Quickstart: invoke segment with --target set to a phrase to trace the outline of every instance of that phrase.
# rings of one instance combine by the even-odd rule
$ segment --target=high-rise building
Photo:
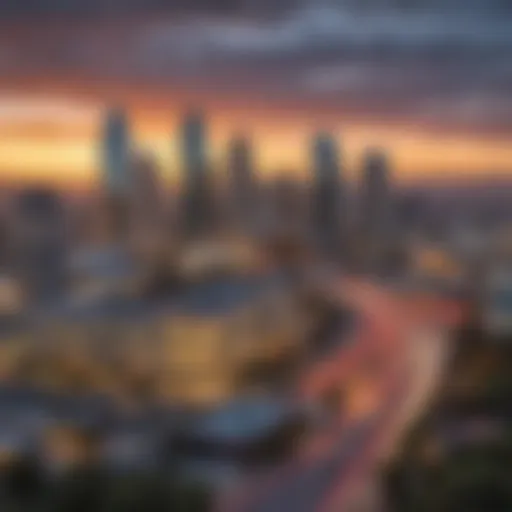
[[[117,197],[122,196],[127,193],[130,183],[130,139],[128,123],[125,112],[119,108],[112,108],[107,112],[104,123],[103,134],[104,182],[108,194]]]
[[[152,154],[134,154],[132,166],[132,184],[129,209],[130,224],[129,226],[130,242],[134,255],[145,259],[146,265],[153,264],[158,260],[165,249],[170,239],[166,229],[165,217],[163,208],[161,184],[157,166]]]
[[[382,268],[388,251],[392,242],[392,200],[390,187],[389,166],[387,156],[381,149],[371,148],[366,151],[363,160],[363,164],[360,197],[360,226],[365,255],[364,259],[368,267],[372,269]]]
[[[405,238],[412,236],[416,236],[421,234],[425,225],[427,209],[426,198],[419,192],[410,191],[401,194],[401,196],[396,198],[395,205],[395,217],[396,227],[399,231],[401,236]]]
[[[257,193],[253,166],[251,145],[247,138],[239,136],[233,139],[229,145],[228,154],[228,161],[229,179],[231,202],[231,212],[235,224],[239,227],[245,230],[250,230],[254,225],[256,210],[256,197]]]
[[[361,223],[364,234],[374,237],[381,237],[386,235],[391,227],[391,200],[389,182],[389,166],[387,156],[382,150],[375,148],[369,148],[364,155],[361,188]]]
[[[277,176],[273,184],[273,192],[275,219],[276,226],[285,231],[289,231],[297,233],[304,227],[304,220],[302,216],[304,212],[303,197],[303,191],[299,182],[288,173]]]
[[[66,283],[66,235],[64,207],[59,196],[51,190],[36,188],[24,190],[18,197],[14,213],[13,267],[20,283],[26,300],[32,302],[54,298],[63,291]]]
[[[129,127],[125,112],[117,107],[109,110],[106,115],[103,130],[103,165],[104,201],[102,205],[102,215],[107,237],[111,240],[121,241],[126,237],[128,230],[128,197],[131,185],[131,155]]]
[[[160,224],[162,221],[162,192],[156,163],[152,155],[148,153],[134,155],[131,166],[131,191],[130,196],[132,215],[133,221],[138,225],[150,227]]]
[[[346,220],[343,216],[343,190],[340,173],[340,165],[338,148],[335,140],[330,134],[320,133],[314,138],[312,151],[313,169],[312,202],[312,220],[313,236],[320,249],[331,254],[338,252],[342,241],[343,231],[343,224]]]
[[[181,221],[183,230],[186,236],[198,236],[203,235],[213,227],[214,221],[214,191],[211,179],[207,157],[205,126],[203,116],[194,110],[186,115],[181,128],[181,145],[183,176],[182,187],[183,204]]]

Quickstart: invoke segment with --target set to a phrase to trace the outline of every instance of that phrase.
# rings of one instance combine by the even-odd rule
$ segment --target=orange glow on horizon
[[[242,131],[253,139],[255,166],[265,177],[277,172],[290,172],[300,177],[307,177],[309,168],[310,137],[319,127],[326,126],[339,138],[345,174],[349,180],[355,180],[361,156],[366,146],[377,145],[386,149],[390,156],[393,173],[397,180],[404,181],[426,178],[451,178],[459,176],[480,176],[490,172],[494,175],[508,175],[512,170],[512,148],[507,140],[482,136],[425,132],[404,127],[358,119],[343,124],[318,116],[318,124],[311,123],[311,117],[297,113],[274,113],[270,111],[221,109],[207,108],[207,118],[211,160],[216,169],[221,169],[225,160],[226,143],[233,134]],[[64,101],[50,97],[28,97],[30,101],[25,105],[26,97],[0,96],[0,174],[2,182],[43,181],[66,187],[88,188],[97,180],[101,167],[99,151],[101,115],[103,104],[97,101]],[[179,150],[176,139],[179,118],[178,109],[163,105],[160,109],[135,105],[130,111],[135,146],[153,151],[161,168],[163,178],[174,184],[179,176]]]

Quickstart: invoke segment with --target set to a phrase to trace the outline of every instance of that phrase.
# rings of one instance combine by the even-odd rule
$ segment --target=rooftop
[[[68,298],[49,304],[40,309],[27,311],[23,314],[0,316],[0,342],[11,335],[33,329],[48,322],[70,322],[83,323],[108,320],[128,322],[139,322],[163,315],[172,315],[206,317],[215,317],[228,314],[234,309],[250,302],[264,295],[271,289],[278,289],[286,283],[286,278],[281,274],[256,275],[241,277],[220,277],[189,286],[183,291],[172,290],[152,296],[136,296],[113,294],[90,298],[86,300],[72,300]]]
[[[278,287],[284,283],[282,276],[273,274],[274,275],[240,277],[232,278],[221,278],[202,283],[194,286],[185,292],[178,300],[176,305],[176,309],[179,313],[193,315],[204,315],[208,316],[221,315],[244,303],[247,303],[261,296],[270,289],[274,287]]]
[[[278,428],[298,414],[299,410],[287,401],[269,397],[256,397],[252,398],[241,398],[218,408],[204,415],[192,429],[193,435],[223,443],[244,442],[266,435]]]

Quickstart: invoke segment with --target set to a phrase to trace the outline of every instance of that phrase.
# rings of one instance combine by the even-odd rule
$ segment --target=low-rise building
[[[179,296],[144,298],[108,296],[91,302],[67,305],[11,332],[0,345],[3,379],[34,384],[43,388],[100,392],[131,400],[140,399],[189,404],[210,404],[225,400],[259,383],[244,379],[247,368],[258,362],[272,362],[299,351],[308,333],[308,321],[295,290],[281,276],[269,275],[264,277],[224,278],[194,285]]]
[[[176,446],[175,455],[183,461],[183,471],[190,478],[201,481],[219,488],[235,485],[238,479],[248,470],[282,461],[297,449],[302,438],[307,431],[309,424],[308,411],[288,399],[265,395],[259,395],[235,400],[201,414],[197,417],[181,432],[176,432]]]

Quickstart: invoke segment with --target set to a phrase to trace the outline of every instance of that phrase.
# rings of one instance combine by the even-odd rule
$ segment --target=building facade
[[[67,244],[64,206],[59,196],[54,192],[48,189],[33,188],[22,191],[17,198],[14,213],[13,238],[13,255],[12,264],[15,276],[20,284],[27,302],[38,302],[56,297],[64,291],[66,284],[66,272]]]
[[[234,224],[245,232],[250,231],[254,226],[256,215],[256,197],[257,193],[250,142],[247,138],[239,136],[233,139],[230,144],[228,151],[228,162],[231,214],[234,220]]]
[[[213,228],[215,223],[214,188],[208,160],[205,123],[201,114],[197,112],[190,112],[185,116],[181,129],[180,149],[182,158],[182,170],[183,174],[182,185],[182,203],[181,227],[185,236],[192,237],[202,236]]]
[[[342,208],[343,202],[339,155],[337,144],[331,134],[322,133],[317,135],[313,142],[312,154],[313,166],[312,211],[312,225],[314,238],[320,250],[333,255],[337,255],[341,247],[343,230],[341,225],[344,221]]]
[[[0,347],[1,380],[13,383],[34,384],[37,388],[67,391],[80,390],[111,395],[121,400],[143,400],[147,403],[181,404],[186,406],[213,405],[265,385],[266,379],[253,370],[262,366],[271,371],[273,365],[300,352],[308,332],[308,321],[295,292],[279,279],[260,278],[200,284],[176,300],[160,298],[154,301],[112,298],[62,310],[32,326],[25,325],[6,334]]]

